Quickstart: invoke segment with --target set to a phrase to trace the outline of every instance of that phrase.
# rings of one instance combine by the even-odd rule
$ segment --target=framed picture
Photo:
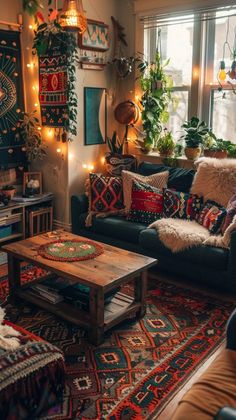
[[[42,194],[42,173],[40,172],[24,172],[23,177],[23,196],[30,197],[34,196],[38,194]]]
[[[81,35],[79,35],[78,40],[79,48],[81,49],[97,51],[104,52],[108,50],[109,48],[109,26],[105,24],[102,22],[97,21],[88,19],[87,22],[87,30]]]
[[[104,144],[106,140],[107,128],[107,96],[105,88],[89,87],[84,87],[84,106],[85,128],[85,137],[84,144],[89,145]]]

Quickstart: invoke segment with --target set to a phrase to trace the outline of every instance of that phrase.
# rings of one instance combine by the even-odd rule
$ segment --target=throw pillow
[[[220,233],[222,224],[224,221],[226,214],[226,209],[217,203],[213,201],[208,200],[205,204],[200,213],[197,219],[198,223],[200,224],[209,230],[211,234],[216,234]]]
[[[164,189],[164,218],[175,218],[191,220],[195,219],[199,212],[201,208],[203,202],[202,198],[188,193],[175,191],[168,189]]]
[[[151,186],[134,180],[132,185],[132,202],[130,211],[128,215],[127,219],[131,221],[149,224],[162,217],[163,209],[163,195],[162,191],[156,188]]]
[[[228,203],[226,210],[226,214],[227,213],[223,224],[222,227],[222,234],[224,234],[226,230],[233,221],[233,219],[236,214],[236,192],[231,198]]]
[[[167,184],[169,173],[168,171],[163,172],[151,175],[146,177],[139,174],[127,171],[122,171],[123,188],[124,200],[125,209],[127,213],[129,212],[131,205],[132,182],[135,180],[146,184],[154,187],[160,190],[167,187]]]
[[[123,211],[124,207],[123,202],[123,188],[122,181],[121,177],[112,177],[90,173],[89,177],[90,181],[89,206],[89,213],[86,220],[86,227],[91,226],[92,218],[93,215],[102,216],[107,216],[113,214],[117,214]]]
[[[201,158],[196,161],[197,170],[190,192],[199,196],[203,196],[204,201],[211,200],[216,202],[225,207],[226,207],[230,199],[235,192],[236,188],[236,159],[227,159],[205,158]]]

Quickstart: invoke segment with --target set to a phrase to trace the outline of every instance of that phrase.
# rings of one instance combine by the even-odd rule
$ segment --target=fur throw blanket
[[[235,216],[232,223],[226,230],[223,236],[219,235],[210,235],[210,232],[206,228],[194,221],[182,220],[183,219],[164,218],[156,221],[147,227],[150,228],[156,228],[159,238],[164,245],[174,253],[189,249],[195,246],[203,245],[214,246],[224,248],[228,248],[230,244],[231,233],[236,229],[236,216]]]
[[[204,201],[212,200],[225,207],[226,207],[230,199],[236,191],[236,159],[227,159],[205,158],[204,157],[197,160],[195,164],[197,168],[197,171],[194,178],[190,192],[199,196],[203,196]]]
[[[14,350],[20,346],[20,343],[17,337],[18,336],[21,334],[13,328],[7,325],[2,324],[4,319],[5,313],[4,309],[0,307],[0,348],[4,350]]]

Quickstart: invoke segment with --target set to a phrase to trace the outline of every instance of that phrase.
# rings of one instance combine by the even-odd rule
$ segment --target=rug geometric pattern
[[[57,419],[101,419],[114,420],[123,419],[144,420],[160,413],[168,402],[193,373],[216,349],[224,341],[226,323],[234,307],[232,303],[221,301],[207,295],[161,281],[156,278],[148,295],[146,316],[138,322],[131,320],[122,323],[107,334],[104,343],[97,347],[89,344],[87,332],[44,311],[23,302],[16,306],[7,305],[7,313],[11,321],[38,335],[64,351],[67,369],[67,377],[63,403],[50,411],[46,419]],[[26,266],[21,273],[25,282],[32,278],[43,274],[42,270]],[[7,278],[2,276],[0,286],[0,297],[5,298],[7,291]]]

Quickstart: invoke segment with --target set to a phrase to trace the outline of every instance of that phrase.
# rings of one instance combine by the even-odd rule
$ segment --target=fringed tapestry
[[[21,58],[20,33],[12,31],[0,30],[0,169],[12,168],[25,166],[26,162],[26,154],[18,132],[18,123],[24,110],[23,89],[22,77]]]
[[[39,99],[41,107],[41,111],[42,125],[52,127],[59,128],[65,126],[65,120],[68,113],[67,102],[67,56],[64,54],[53,56],[41,56],[39,59]]]

